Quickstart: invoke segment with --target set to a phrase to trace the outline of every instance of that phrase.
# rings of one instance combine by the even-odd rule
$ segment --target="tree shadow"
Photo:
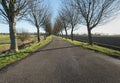
[[[52,48],[48,49],[44,49],[36,51],[36,52],[40,52],[43,51],[41,52],[47,51],[51,51],[63,49],[74,48],[79,46],[66,46],[64,47]]]

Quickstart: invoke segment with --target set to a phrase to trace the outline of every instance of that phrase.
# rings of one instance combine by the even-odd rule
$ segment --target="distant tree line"
[[[9,33],[0,33],[0,35],[9,35]]]

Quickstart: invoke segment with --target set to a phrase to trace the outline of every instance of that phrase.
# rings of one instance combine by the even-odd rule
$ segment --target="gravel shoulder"
[[[0,72],[0,83],[120,83],[120,60],[112,58],[108,56],[105,56],[101,54],[96,53],[93,51],[87,50],[70,44],[62,40],[55,37],[54,37],[52,42],[50,44],[34,53],[30,56],[23,60],[13,65],[12,65]]]

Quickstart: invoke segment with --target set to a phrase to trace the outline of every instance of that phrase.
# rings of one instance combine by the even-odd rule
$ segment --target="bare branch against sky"
[[[119,29],[120,23],[120,16],[119,14],[115,20],[112,19],[110,23],[109,21],[108,23],[98,27],[98,28],[93,29],[92,33],[93,32],[94,33],[98,33],[111,34],[120,34],[120,27]],[[45,2],[45,4],[47,4],[51,6],[50,9],[50,10],[52,14],[52,18],[51,19],[53,24],[55,20],[54,20],[58,14],[58,12],[61,8],[61,2],[62,0],[44,0]],[[20,21],[21,22],[17,22],[16,28],[25,28],[29,30],[29,32],[36,32],[36,30],[34,30],[34,26],[31,26],[28,22]],[[6,32],[4,33],[8,32],[7,33],[9,32],[8,25],[1,23],[0,22],[0,33],[2,32],[2,33]],[[86,28],[85,30],[84,26],[80,28],[78,28],[80,29],[73,32],[77,33],[86,33]],[[1,27],[5,27],[3,28],[1,28]],[[23,25],[25,26],[20,26]],[[1,1],[3,0],[0,0]],[[64,1],[66,0],[63,0]],[[30,27],[32,28],[29,28]]]

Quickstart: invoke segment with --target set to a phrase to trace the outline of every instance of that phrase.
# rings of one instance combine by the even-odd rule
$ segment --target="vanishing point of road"
[[[0,71],[0,83],[120,83],[120,60],[115,59],[101,54],[96,53],[93,51],[87,50],[70,44],[60,39],[54,37],[52,42],[44,48],[40,49],[34,53],[32,53],[32,55],[16,63],[11,65],[8,67]]]

